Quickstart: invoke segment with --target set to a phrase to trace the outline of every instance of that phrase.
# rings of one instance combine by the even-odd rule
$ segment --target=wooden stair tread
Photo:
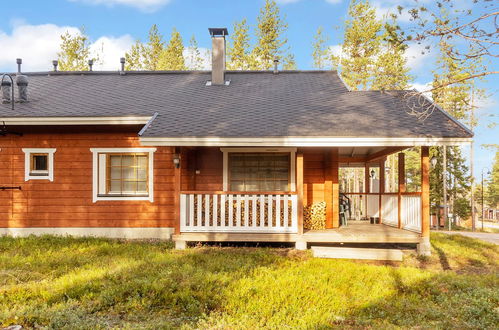
[[[398,249],[389,249],[367,248],[345,247],[334,247],[314,246],[310,246],[314,257],[323,258],[352,259],[377,260],[381,260],[402,261],[403,257],[403,252]]]

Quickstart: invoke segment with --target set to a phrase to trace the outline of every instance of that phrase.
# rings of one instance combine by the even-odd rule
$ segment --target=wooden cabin
[[[0,234],[17,236],[37,234],[86,235],[110,237],[174,239],[178,248],[184,248],[187,242],[211,241],[292,242],[301,250],[311,243],[419,243],[420,253],[429,254],[429,146],[458,145],[471,142],[472,132],[427,99],[410,91],[349,91],[335,71],[279,71],[277,65],[274,71],[224,71],[225,31],[210,30],[214,46],[213,70],[205,72],[112,72],[51,72],[18,73],[3,77],[0,122],[4,124],[0,132]],[[421,148],[421,190],[408,192],[406,186],[403,149]],[[363,183],[353,190],[341,191],[341,169],[350,167],[364,169]],[[385,159],[392,154],[398,154],[397,191],[385,191]],[[311,205],[323,204],[323,226],[308,230],[303,217]],[[347,214],[340,204],[340,197],[356,204],[357,215]],[[27,98],[20,100],[11,92],[27,87]]]

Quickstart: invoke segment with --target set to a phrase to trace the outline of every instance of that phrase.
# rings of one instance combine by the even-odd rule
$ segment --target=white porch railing
[[[398,227],[398,195],[381,195],[382,205],[381,210],[382,223],[393,226]]]
[[[374,193],[370,194],[356,193],[345,193],[350,198],[352,205],[352,219],[379,217],[380,205],[381,207],[381,218],[383,224],[398,227],[399,223],[399,204],[400,206],[400,225],[402,229],[421,232],[421,196],[417,193],[402,193],[400,197],[401,198],[400,205],[398,199],[399,197],[397,193],[387,193],[381,194],[381,206],[380,203],[380,194]]]
[[[235,192],[183,192],[180,196],[180,232],[246,232],[269,233],[298,233],[298,201],[296,193],[263,192],[259,193]]]
[[[411,231],[421,232],[421,200],[421,196],[415,195],[402,195],[401,206],[401,227],[404,229],[413,230]]]

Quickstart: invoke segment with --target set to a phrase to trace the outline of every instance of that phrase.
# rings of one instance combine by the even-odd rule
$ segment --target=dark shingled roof
[[[157,112],[157,117],[143,135],[149,137],[279,137],[283,136],[304,137],[437,137],[471,137],[471,133],[455,120],[439,109],[435,109],[424,121],[411,114],[407,101],[401,96],[404,92],[348,91],[335,71],[289,71],[276,74],[269,72],[229,72],[225,76],[231,83],[227,86],[206,86],[206,82],[212,78],[209,72],[127,72],[124,76],[116,72],[54,73],[27,73],[29,80],[29,103],[17,103],[13,113],[9,104],[0,104],[0,118],[13,117],[65,117],[151,116]]]

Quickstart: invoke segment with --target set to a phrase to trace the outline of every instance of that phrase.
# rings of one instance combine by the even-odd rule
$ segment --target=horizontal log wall
[[[305,206],[324,201],[325,175],[325,167],[324,150],[317,148],[304,149],[299,150],[304,154],[304,182],[303,205]]]
[[[0,186],[21,186],[22,190],[12,190],[0,191],[0,228],[31,227],[174,227],[174,199],[172,147],[158,147],[154,155],[154,202],[144,201],[104,201],[92,202],[92,154],[89,148],[106,148],[141,147],[135,131],[129,133],[119,132],[107,133],[101,131],[97,134],[85,133],[79,134],[59,132],[47,134],[43,133],[27,133],[21,137],[8,135],[0,138]],[[42,180],[32,180],[25,182],[24,155],[22,148],[57,148],[54,157],[54,181]]]

